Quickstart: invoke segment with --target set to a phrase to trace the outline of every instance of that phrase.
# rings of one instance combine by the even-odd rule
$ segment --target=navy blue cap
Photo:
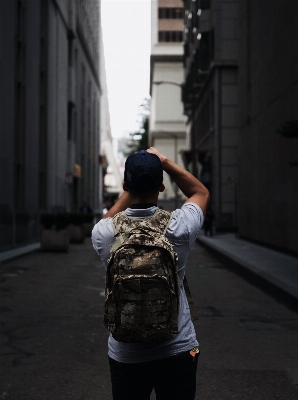
[[[125,162],[124,181],[129,189],[139,191],[147,191],[154,190],[159,188],[163,181],[163,170],[161,162],[158,156],[154,154],[146,152],[144,149],[129,156]]]

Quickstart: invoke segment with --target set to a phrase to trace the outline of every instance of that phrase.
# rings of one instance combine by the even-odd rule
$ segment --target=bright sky
[[[101,17],[105,57],[110,114],[112,135],[117,138],[122,137],[125,133],[137,130],[139,126],[137,122],[138,116],[143,99],[149,96],[150,62],[151,8],[151,0],[101,0]]]

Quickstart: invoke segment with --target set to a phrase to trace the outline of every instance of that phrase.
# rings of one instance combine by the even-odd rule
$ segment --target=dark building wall
[[[56,205],[62,205],[66,206],[66,191],[65,178],[67,158],[67,99],[68,67],[67,56],[68,52],[67,41],[67,27],[63,22],[62,15],[53,2],[49,2],[48,32],[48,44],[47,48],[48,54],[48,77],[47,82],[48,104],[49,116],[48,114],[47,141],[47,146],[48,150],[47,155],[48,184],[47,199],[47,203],[49,207]]]
[[[14,107],[15,95],[14,91],[15,79],[15,73],[14,69],[15,61],[15,49],[16,19],[17,15],[16,10],[16,2],[12,1],[0,1],[0,54],[1,58],[0,67],[0,80],[1,84],[0,97],[0,185],[0,204],[1,208],[0,212],[4,212],[4,209],[11,208],[14,200],[13,191],[13,184],[14,180],[13,173],[14,145]]]
[[[26,137],[25,142],[25,195],[24,208],[29,211],[33,212],[37,212],[39,207],[38,183],[39,163],[39,106],[40,84],[39,76],[40,76],[40,0],[30,0],[26,5],[26,17],[25,21],[26,41],[25,80],[26,84],[25,93],[25,133]]]
[[[298,149],[294,140],[278,136],[276,131],[282,122],[290,120],[298,120],[298,4],[295,0],[253,1],[241,1],[239,25],[240,39],[240,109],[240,134],[239,179],[239,231],[242,236],[277,247],[298,252],[298,167],[290,167],[288,162],[297,158]]]
[[[99,105],[100,93],[99,70],[99,0],[0,0],[0,50],[1,54],[0,75],[0,251],[39,240],[39,212],[44,211],[51,211],[53,206],[58,205],[65,207],[67,211],[78,209],[82,200],[86,199],[93,209],[100,209],[99,188]],[[81,166],[82,176],[75,177],[75,163]]]
[[[185,80],[183,90],[183,97],[185,112],[188,117],[188,125],[191,136],[192,158],[192,172],[209,188],[211,195],[210,205],[216,215],[216,226],[218,230],[229,230],[237,228],[237,212],[236,192],[238,177],[238,168],[239,114],[238,107],[239,103],[238,84],[238,29],[239,2],[231,0],[204,1],[196,2],[184,0],[185,12],[185,29],[184,60]]]

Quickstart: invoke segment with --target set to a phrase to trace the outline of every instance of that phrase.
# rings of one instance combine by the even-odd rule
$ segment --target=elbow
[[[206,194],[205,194],[207,198],[207,202],[209,203],[210,199],[210,193],[208,189],[206,188],[205,187],[206,191]]]
[[[208,204],[210,199],[210,193],[208,189],[204,186],[204,188],[201,194],[206,200],[207,205]]]
[[[204,200],[205,210],[207,209],[210,199],[210,193],[208,189],[206,187],[204,191],[202,194],[202,196]]]

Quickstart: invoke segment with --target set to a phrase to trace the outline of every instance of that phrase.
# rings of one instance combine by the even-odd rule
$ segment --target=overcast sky
[[[101,0],[101,14],[108,89],[112,135],[117,138],[122,137],[125,133],[137,130],[139,126],[137,122],[138,116],[143,99],[149,96],[150,62],[150,37],[151,31],[150,0]]]

